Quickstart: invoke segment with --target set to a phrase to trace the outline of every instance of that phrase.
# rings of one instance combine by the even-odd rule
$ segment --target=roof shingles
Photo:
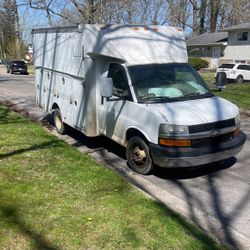
[[[205,45],[218,44],[222,44],[227,41],[228,33],[229,32],[215,32],[217,33],[203,34],[202,34],[196,37],[192,38],[188,40],[187,41],[187,46],[196,46]]]
[[[236,25],[226,28],[222,29],[222,31],[227,31],[242,30],[250,30],[250,22],[246,22],[248,23],[244,23]]]

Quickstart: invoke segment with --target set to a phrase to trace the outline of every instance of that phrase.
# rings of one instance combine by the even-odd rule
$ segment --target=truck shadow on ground
[[[186,179],[195,178],[203,176],[207,176],[211,174],[214,174],[219,171],[227,169],[233,166],[236,162],[237,161],[235,157],[231,157],[223,161],[210,164],[203,165],[201,166],[177,169],[175,168],[164,168],[156,167],[155,172],[154,170],[154,175],[158,177],[158,178],[165,179],[173,180],[178,179]]]
[[[234,193],[234,190],[229,190],[230,185],[226,185],[221,182],[220,177],[226,176],[231,174],[223,171],[232,167],[237,161],[235,157],[232,157],[221,162],[206,165],[194,168],[176,169],[157,169],[154,174],[158,179],[165,179],[166,183],[168,182],[170,186],[180,192],[179,194],[186,203],[188,208],[189,218],[194,224],[203,228],[205,223],[206,230],[213,234],[218,239],[222,242],[227,244],[233,249],[240,249],[243,247],[239,244],[237,235],[232,231],[238,228],[234,226],[236,222],[249,204],[250,194],[250,190],[249,188],[242,193],[239,193],[230,209],[223,205],[226,200],[224,196],[224,192],[230,192]],[[205,214],[202,224],[199,217],[196,212],[196,207]],[[216,218],[219,225],[215,226],[214,222],[210,219],[210,215]],[[202,185],[202,191],[196,190],[192,185]],[[188,179],[194,179],[195,182],[185,181]],[[195,180],[195,179],[195,178],[201,177],[202,179]]]
[[[224,170],[230,169],[237,161],[234,156],[223,161],[211,164],[191,168],[173,169],[156,167],[153,175],[145,176],[146,179],[157,184],[157,179],[161,182],[171,183],[179,190],[180,190],[187,204],[191,221],[199,227],[203,227],[199,220],[199,216],[195,213],[197,207],[207,215],[211,213],[217,218],[220,232],[217,232],[218,229],[208,217],[204,219],[209,232],[216,236],[216,238],[227,244],[234,249],[239,249],[241,248],[236,237],[231,231],[235,222],[244,209],[248,205],[250,198],[250,190],[237,197],[237,201],[230,211],[229,213],[222,204],[223,200],[221,187],[216,183],[220,175],[223,175]],[[105,137],[96,137],[92,138],[84,136],[82,133],[70,128],[68,136],[72,137],[77,142],[72,146],[79,147],[84,146],[94,151],[101,151],[100,155],[105,159],[102,161],[116,171],[116,163],[122,161],[122,165],[127,166],[126,159],[125,148]],[[207,198],[208,196],[211,212],[203,199],[203,197],[198,196],[196,191],[192,190],[190,183],[185,180],[199,178],[200,176],[203,180],[207,190]],[[106,156],[105,151],[113,154],[120,160],[109,160]],[[52,125],[53,125],[51,117],[47,117]],[[138,184],[131,182],[138,187]],[[140,187],[142,190],[147,191]]]
[[[77,142],[71,145],[77,148],[83,146],[87,147],[90,151],[94,152],[96,151],[107,150],[107,151],[116,155],[121,158],[121,159],[126,160],[126,156],[125,149],[124,147],[116,143],[110,139],[104,136],[90,137],[85,136],[83,133],[72,128],[68,127],[67,130],[67,135],[74,139]],[[54,126],[53,118],[52,115],[48,114],[44,119],[45,123],[49,124],[49,126]]]

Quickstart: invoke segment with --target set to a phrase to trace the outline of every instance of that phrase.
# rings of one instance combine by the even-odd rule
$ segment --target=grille
[[[222,129],[228,127],[235,126],[235,120],[233,119],[227,119],[229,120],[217,121],[219,122],[208,123],[196,125],[192,125],[188,127],[189,131],[190,134],[202,132],[209,131],[215,129]]]
[[[207,146],[214,146],[224,142],[229,141],[233,139],[233,133],[229,133],[215,137],[205,138],[192,140],[192,146],[193,148],[197,148]]]

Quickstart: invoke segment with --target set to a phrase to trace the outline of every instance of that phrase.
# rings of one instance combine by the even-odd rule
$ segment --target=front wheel
[[[62,116],[61,115],[60,109],[55,109],[53,114],[54,120],[54,124],[56,129],[59,134],[65,134],[66,132],[66,127],[62,120]]]
[[[137,136],[135,136],[130,139],[129,139],[126,151],[127,161],[128,159],[128,164],[132,170],[133,169],[136,172],[140,174],[144,174],[144,175],[148,174],[152,172],[154,167],[153,164],[149,151],[149,148],[146,142],[141,138]]]
[[[235,82],[238,83],[242,83],[244,81],[243,76],[239,75],[236,79]]]

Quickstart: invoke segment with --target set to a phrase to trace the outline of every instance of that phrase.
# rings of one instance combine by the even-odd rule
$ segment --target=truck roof
[[[85,53],[92,57],[97,56],[105,56],[119,59],[128,65],[132,65],[156,63],[166,63],[175,62],[184,63],[188,61],[185,39],[182,29],[173,27],[165,26],[122,25],[97,25],[99,24],[92,25],[87,24],[78,26],[43,28],[35,29],[31,33],[42,33],[46,32],[50,33],[59,32],[78,32],[83,33],[83,39],[87,45]]]

